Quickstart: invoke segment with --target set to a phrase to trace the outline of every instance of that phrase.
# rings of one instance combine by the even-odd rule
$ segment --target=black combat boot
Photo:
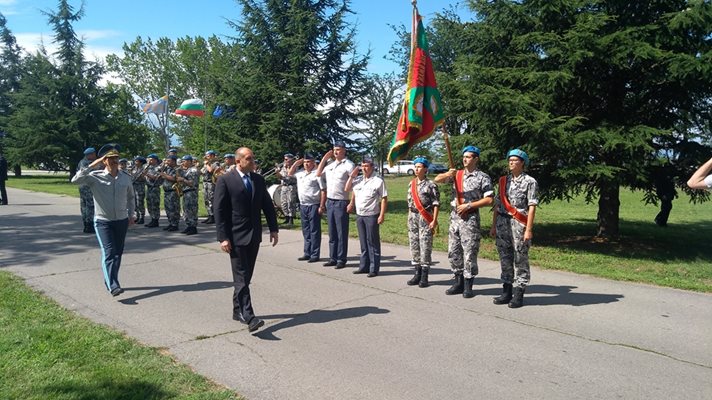
[[[415,275],[408,282],[407,280],[407,285],[411,286],[419,284],[422,274],[422,267],[420,266],[415,266]]]
[[[475,293],[472,288],[474,281],[474,277],[464,279],[464,289],[462,293],[463,297],[466,298],[471,298],[475,296]]]
[[[456,274],[455,277],[455,281],[453,285],[448,289],[445,291],[446,295],[449,295],[462,294],[464,290],[464,282],[463,275],[461,274]]]
[[[502,294],[499,296],[493,299],[493,303],[497,305],[507,304],[511,301],[512,297],[512,291],[513,289],[512,284],[508,283],[504,283],[503,286]]]
[[[214,224],[215,222],[214,216],[212,215],[210,215],[207,220],[206,224]]]
[[[144,218],[144,216],[140,216],[140,217],[136,222],[136,224],[143,224],[145,223]]]
[[[83,234],[84,233],[93,233],[93,230],[91,228],[91,224],[84,222]]]
[[[151,222],[145,225],[148,229],[149,228],[159,227],[158,219],[154,219],[152,218]]]
[[[188,236],[198,234],[197,227],[191,227],[189,228],[188,228],[186,233],[184,233]]]
[[[423,266],[422,268],[422,272],[419,284],[420,289],[421,288],[425,288],[429,286],[428,278],[429,270],[429,266]]]
[[[525,291],[525,287],[521,287],[517,286],[519,287],[514,288],[512,298],[508,305],[509,308],[519,308],[523,306],[523,296]]]

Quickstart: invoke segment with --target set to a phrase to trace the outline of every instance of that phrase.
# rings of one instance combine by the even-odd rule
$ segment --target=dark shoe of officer
[[[198,233],[197,228],[198,227],[189,227],[188,229],[187,227],[187,232],[185,233],[187,236],[194,235]]]
[[[89,224],[85,222],[84,224],[83,233],[92,233],[91,228],[90,230],[90,226]]]
[[[304,255],[304,256],[299,257],[298,260],[299,261],[306,261],[310,259],[309,256]]]
[[[187,234],[190,230],[191,228],[189,226],[185,226],[187,227],[182,231],[180,232],[183,234]]]
[[[124,291],[121,287],[120,287],[114,288],[116,289],[111,290],[111,295],[115,297],[125,292]]]
[[[334,260],[330,260],[322,265],[325,267],[330,267],[338,265],[336,264],[338,263]]]
[[[165,231],[171,230],[169,229],[173,226],[169,224],[169,225],[163,228],[164,232]]]
[[[320,261],[320,259],[318,258],[312,258],[307,261],[309,263],[315,263]]]
[[[493,303],[497,305],[507,304],[511,301],[512,297],[512,291],[513,289],[512,284],[508,283],[504,283],[503,286],[502,294],[500,296],[496,297],[493,299]]]
[[[407,280],[407,285],[412,286],[419,284],[422,274],[422,267],[420,266],[415,266],[415,274],[408,282]]]
[[[169,224],[167,231],[178,231],[179,229],[179,227],[178,226],[170,225]]]
[[[337,262],[334,268],[337,269],[342,269],[346,267],[346,264],[343,262]]]
[[[253,332],[255,331],[264,325],[264,321],[262,319],[255,317],[254,317],[249,321],[248,326],[248,330],[249,332]]]
[[[211,224],[215,223],[214,216],[211,215],[210,217],[209,215],[207,219],[202,222],[206,224]]]
[[[159,224],[157,219],[152,219],[149,223],[145,225],[145,227],[150,228],[159,227]]]
[[[453,285],[445,291],[446,295],[449,295],[462,294],[464,290],[464,282],[463,275],[461,274],[456,274],[455,277],[455,281]]]
[[[472,288],[474,281],[474,277],[470,278],[468,278],[464,280],[464,289],[462,294],[464,298],[471,298],[475,296],[475,293]]]
[[[376,272],[369,272],[367,275],[368,278],[370,278],[378,276],[378,273]]]
[[[422,272],[420,281],[418,285],[421,288],[425,288],[429,286],[428,276],[429,272],[429,266],[425,266],[423,267],[422,268]]]
[[[358,269],[357,269],[352,272],[354,274],[365,274],[369,271]]]
[[[517,287],[513,289],[513,291],[512,300],[509,302],[508,307],[511,308],[519,308],[523,306],[523,296],[525,291],[525,287]]]
[[[141,224],[141,225],[145,223],[144,218],[143,216],[139,218],[136,222],[136,224]]]

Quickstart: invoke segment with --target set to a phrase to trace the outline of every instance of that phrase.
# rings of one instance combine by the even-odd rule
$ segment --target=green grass
[[[211,382],[180,364],[160,350],[143,346],[117,332],[79,317],[29,288],[18,278],[7,272],[0,271],[0,370],[0,397],[10,399],[172,399],[239,399],[235,393]]]
[[[597,204],[585,204],[582,197],[570,202],[558,201],[542,205],[537,209],[533,246],[530,252],[531,262],[541,268],[562,270],[619,280],[639,282],[703,292],[712,292],[712,246],[708,243],[712,233],[712,204],[691,204],[683,193],[674,202],[668,228],[661,228],[652,223],[659,207],[643,204],[642,193],[623,189],[621,193],[620,226],[621,236],[615,241],[600,241],[595,239]],[[409,177],[388,177],[386,182],[389,193],[389,204],[386,219],[381,228],[381,237],[384,242],[408,245],[406,226],[407,221],[406,194]],[[61,177],[25,177],[18,179],[10,177],[8,186],[78,196],[77,188],[63,181]],[[443,208],[440,215],[440,232],[433,241],[435,250],[447,251],[450,188],[446,185],[440,185]],[[493,239],[485,237],[481,245],[480,256],[492,260],[498,259]],[[482,230],[488,234],[491,224],[491,211],[482,209]],[[356,237],[356,229],[352,226],[351,235]],[[201,201],[201,215],[206,215]]]

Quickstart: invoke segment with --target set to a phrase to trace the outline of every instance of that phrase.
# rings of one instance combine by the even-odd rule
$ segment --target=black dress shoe
[[[320,261],[320,259],[318,258],[312,258],[308,260],[308,263],[315,263]]]
[[[346,267],[346,264],[341,262],[338,262],[335,267],[335,269],[342,269]]]
[[[168,231],[172,226],[173,225],[169,225],[163,228],[164,231]]]
[[[369,272],[367,276],[368,278],[369,276],[369,278],[378,276],[378,273],[374,272]]]
[[[352,272],[354,274],[365,274],[368,272],[364,270],[357,269]]]
[[[198,232],[196,227],[191,227],[186,230],[188,231],[184,233],[188,236],[197,234]]]
[[[330,260],[322,265],[325,267],[329,267],[336,266],[337,264],[335,260]]]
[[[300,261],[305,261],[309,260],[309,257],[307,256],[302,256],[297,259]]]
[[[179,227],[177,226],[169,226],[164,230],[171,231],[178,231],[179,229]]]
[[[124,291],[121,287],[120,287],[114,288],[116,289],[111,290],[111,295],[115,297],[125,292]]]
[[[256,317],[253,317],[248,324],[248,330],[249,332],[253,332],[255,331],[264,325],[264,321],[263,320]]]

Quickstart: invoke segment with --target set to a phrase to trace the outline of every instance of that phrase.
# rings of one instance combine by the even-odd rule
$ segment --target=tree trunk
[[[599,208],[597,217],[598,229],[597,236],[605,238],[615,237],[619,235],[619,210],[620,206],[619,189],[619,184],[615,182],[603,182],[598,190],[600,195],[598,204]]]
[[[13,166],[13,169],[15,177],[21,177],[22,173],[21,166],[20,164],[17,164]]]

